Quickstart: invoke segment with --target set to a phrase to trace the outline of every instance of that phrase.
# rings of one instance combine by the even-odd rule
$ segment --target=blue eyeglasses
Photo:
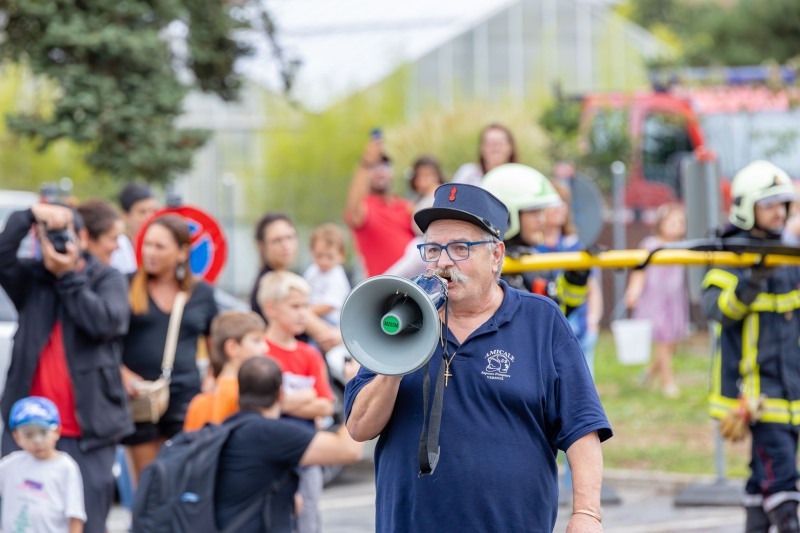
[[[442,245],[437,243],[427,243],[416,245],[420,253],[421,257],[424,262],[435,262],[439,260],[443,249],[445,250],[450,259],[455,262],[466,260],[470,254],[470,250],[474,245],[493,243],[493,240],[483,240],[470,242],[462,241],[457,241],[451,242],[446,245]]]

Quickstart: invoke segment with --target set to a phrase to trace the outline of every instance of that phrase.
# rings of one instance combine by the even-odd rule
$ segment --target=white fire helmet
[[[786,172],[770,162],[763,160],[757,160],[747,165],[736,174],[732,183],[731,192],[733,201],[730,213],[729,220],[734,226],[744,230],[751,230],[755,224],[755,209],[756,203],[764,201],[771,203],[781,202],[786,203],[793,201],[796,196],[792,181]]]
[[[503,238],[507,240],[518,234],[520,230],[520,212],[528,210],[540,209],[562,204],[561,197],[547,178],[539,172],[530,167],[520,164],[510,163],[496,167],[486,174],[481,185],[505,204],[509,210],[510,220],[509,226]]]

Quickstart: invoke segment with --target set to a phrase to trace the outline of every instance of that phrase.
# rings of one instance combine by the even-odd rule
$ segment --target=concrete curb
[[[620,469],[604,469],[604,480],[611,484],[629,488],[644,487],[652,489],[654,485],[666,492],[676,492],[692,484],[714,484],[718,481],[716,475],[704,474],[675,473],[660,471],[632,470]],[[739,479],[728,479],[727,481],[733,483],[744,483]]]

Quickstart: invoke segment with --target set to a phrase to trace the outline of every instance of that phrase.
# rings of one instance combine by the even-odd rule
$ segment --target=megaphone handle
[[[425,366],[423,382],[423,424],[418,453],[418,460],[420,468],[418,477],[432,474],[436,467],[440,456],[439,436],[442,416],[445,370],[444,364],[440,364],[434,393],[433,405],[431,407],[430,418],[428,422],[428,401],[430,393],[430,384],[429,361]]]

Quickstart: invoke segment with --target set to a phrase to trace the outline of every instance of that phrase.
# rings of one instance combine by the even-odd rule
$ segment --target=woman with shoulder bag
[[[211,322],[218,311],[210,285],[193,277],[189,269],[190,233],[187,224],[179,216],[167,215],[153,220],[149,225],[144,236],[140,269],[134,274],[130,284],[129,299],[131,310],[130,328],[124,342],[122,375],[136,426],[136,432],[122,441],[128,447],[134,475],[137,480],[143,469],[154,460],[161,444],[181,430],[189,403],[200,390],[200,378],[196,363],[198,340],[208,334]]]

